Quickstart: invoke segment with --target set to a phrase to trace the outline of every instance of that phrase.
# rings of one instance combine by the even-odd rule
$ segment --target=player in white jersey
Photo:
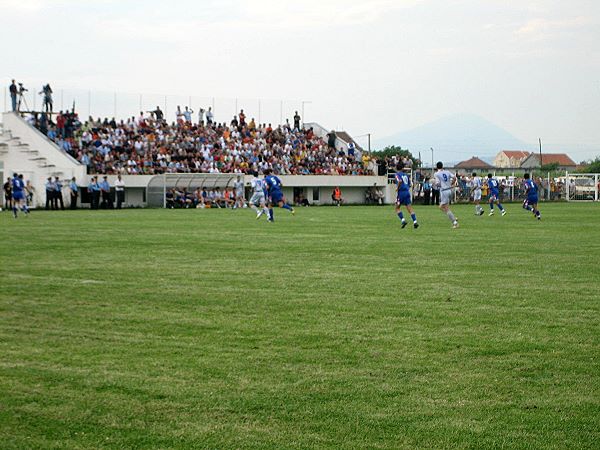
[[[475,204],[475,214],[480,216],[484,214],[484,209],[480,206],[480,202],[482,197],[482,182],[480,177],[473,171],[472,178],[470,184],[472,195],[473,200]]]
[[[440,209],[446,214],[453,224],[453,228],[458,228],[459,226],[458,222],[454,214],[449,208],[450,201],[453,190],[456,183],[456,176],[443,168],[443,164],[441,161],[436,164],[437,170],[435,174],[435,179],[440,191]]]
[[[258,177],[258,173],[256,170],[253,174],[254,178],[251,180],[252,196],[249,203],[250,207],[257,212],[256,219],[260,218],[265,213],[269,218],[268,209],[266,205],[265,186],[263,181]]]

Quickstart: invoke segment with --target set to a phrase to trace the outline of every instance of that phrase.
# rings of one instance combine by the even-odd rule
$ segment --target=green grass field
[[[598,448],[600,436],[600,204],[542,204],[543,221],[539,223],[517,205],[509,205],[507,217],[474,217],[472,206],[454,206],[462,227],[453,231],[447,218],[434,207],[416,207],[422,228],[401,230],[391,207],[300,208],[295,217],[278,209],[275,224],[255,220],[250,210],[159,210],[35,212],[29,218],[12,219],[9,213],[0,213],[2,251],[0,305],[0,448],[162,448],[531,448]]]

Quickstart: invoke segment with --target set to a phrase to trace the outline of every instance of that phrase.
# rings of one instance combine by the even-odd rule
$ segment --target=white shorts
[[[477,201],[482,199],[482,191],[481,189],[477,189],[473,191],[473,200]]]
[[[250,200],[250,204],[259,205],[264,204],[266,201],[264,193],[259,193],[255,192],[252,196]]]
[[[446,205],[450,204],[450,202],[452,194],[452,189],[448,189],[440,192],[440,205]]]

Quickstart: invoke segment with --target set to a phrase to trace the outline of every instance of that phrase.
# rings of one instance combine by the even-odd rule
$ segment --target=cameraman
[[[12,107],[12,111],[17,111],[17,99],[18,89],[14,79],[13,78],[12,83],[9,87],[10,94]]]
[[[53,111],[53,101],[52,97],[53,91],[49,83],[42,87],[42,91],[38,93],[43,96],[43,105],[46,113],[48,113],[48,111],[51,115]]]

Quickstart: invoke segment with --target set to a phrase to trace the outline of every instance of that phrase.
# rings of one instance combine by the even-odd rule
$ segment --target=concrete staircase
[[[36,193],[34,203],[39,204],[45,202],[45,183],[48,177],[59,177],[65,186],[72,177],[76,177],[78,183],[83,184],[87,182],[86,167],[70,156],[44,135],[30,125],[18,115],[12,113],[4,113],[2,127],[0,131],[0,162],[2,162],[3,177],[5,179],[15,173],[23,173],[25,179],[31,181]]]

